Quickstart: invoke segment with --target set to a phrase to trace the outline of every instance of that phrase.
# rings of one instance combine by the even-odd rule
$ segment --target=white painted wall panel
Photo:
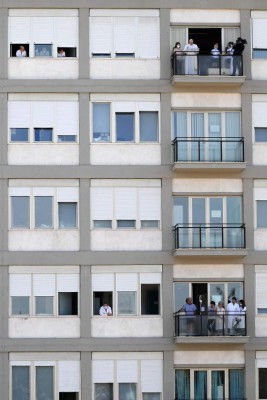
[[[173,277],[178,280],[184,278],[184,279],[199,278],[205,280],[212,278],[225,279],[227,276],[227,279],[235,278],[238,279],[244,279],[244,266],[241,264],[219,264],[192,264],[180,265],[176,264],[173,268]]]
[[[240,24],[240,10],[223,10],[215,9],[217,10],[191,9],[172,9],[170,15],[171,23],[187,23],[191,24],[190,26],[195,23],[201,24],[205,23],[209,24],[220,24],[233,23]]]
[[[54,18],[52,17],[33,17],[35,18],[31,18],[31,40],[33,43],[42,44],[48,44],[53,43],[54,35],[54,26],[53,22]]]
[[[64,58],[64,60],[55,58],[47,58],[43,59],[39,58],[17,58],[13,57],[8,60],[8,79],[43,79],[45,75],[46,79],[78,79],[78,59],[68,59]]]
[[[137,360],[118,360],[117,363],[117,377],[118,383],[125,383],[138,382],[138,365]]]
[[[160,393],[162,392],[163,388],[163,365],[162,360],[142,360],[141,363],[141,388],[142,392],[155,393],[159,392]]]
[[[256,60],[251,60],[251,64],[252,78],[254,80],[267,80],[267,60],[265,59],[260,59]]]
[[[123,219],[132,220],[130,219],[135,220],[137,219],[137,190],[134,188],[125,188],[119,187],[121,188],[115,188],[114,190],[115,202],[115,219],[120,220],[125,220]]]
[[[65,361],[59,361],[58,364],[58,388],[59,392],[79,392],[80,390],[80,361],[67,361],[63,360]]]
[[[154,59],[160,57],[160,46],[159,23],[159,18],[157,17],[151,18],[153,17],[139,17],[138,32],[138,37],[139,55],[141,58]]]
[[[9,250],[14,251],[75,251],[79,250],[79,231],[77,230],[39,231],[29,231],[9,231],[8,242]]]
[[[54,124],[54,103],[52,102],[48,102],[39,101],[35,102],[31,102],[32,127],[36,128],[53,128]]]
[[[183,97],[178,93],[172,93],[171,96],[171,104],[172,108],[186,108],[184,109],[193,108],[215,108],[213,107],[226,109],[231,108],[241,108],[241,95],[237,93],[183,93]]]
[[[114,17],[114,41],[115,45],[114,52],[117,53],[135,53],[136,43],[136,21],[134,17]]]
[[[140,276],[140,283],[147,284],[160,284],[161,282],[161,273],[141,273]]]
[[[266,19],[252,19],[252,30],[253,44],[253,48],[266,48],[266,40],[265,40],[267,33],[267,16]]]
[[[149,60],[151,59],[144,60],[132,59],[128,60],[118,59],[90,59],[90,78],[93,79],[160,79],[160,60]]]
[[[59,187],[56,189],[57,195],[57,202],[78,202],[79,198],[79,189],[77,188],[63,187]]]
[[[58,102],[52,106],[56,107],[56,113],[55,111],[56,116],[55,121],[55,130],[57,135],[78,135],[79,131],[79,106],[78,102],[73,102],[68,101],[64,102]]]
[[[267,316],[265,315],[256,315],[255,320],[255,336],[258,337],[267,337]]]
[[[173,179],[173,192],[176,193],[225,193],[242,193],[243,189],[242,180],[240,179],[204,179],[202,178],[198,179],[190,178],[185,179]]]
[[[267,144],[265,143],[254,143],[253,146],[253,164],[256,165],[266,165],[267,163]]]
[[[89,36],[90,44],[90,56],[93,53],[104,53],[110,54],[113,48],[113,22],[112,18],[108,18],[101,16],[98,17],[90,18],[90,26],[89,24],[90,30]]]
[[[153,251],[162,250],[162,232],[158,231],[132,231],[124,229],[123,231],[91,231],[91,249],[97,251],[109,250],[112,251],[119,251],[136,250]]]
[[[12,101],[8,102],[8,124],[9,128],[28,128],[30,127],[31,117],[31,104],[30,102],[20,101]]]
[[[31,296],[31,275],[29,274],[10,274],[9,286],[10,296]]]
[[[241,365],[245,364],[245,352],[241,350],[233,350],[229,351],[225,350],[221,351],[213,351],[215,350],[203,351],[194,350],[190,351],[174,351],[174,365],[186,365],[195,367],[200,364],[208,366],[209,365],[213,365],[217,364],[219,367],[223,365],[239,364]]]

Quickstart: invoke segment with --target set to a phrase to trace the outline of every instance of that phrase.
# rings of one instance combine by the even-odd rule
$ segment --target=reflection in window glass
[[[54,386],[53,367],[51,366],[37,366],[36,369],[36,399],[41,400],[54,400]]]
[[[34,53],[35,57],[51,57],[52,55],[52,44],[34,44]]]
[[[28,142],[28,128],[11,128],[11,142]]]
[[[58,135],[57,138],[58,138],[58,142],[76,142],[77,140],[77,136],[75,135]]]
[[[36,296],[35,299],[35,314],[38,315],[53,315],[53,297],[51,296]]]
[[[61,202],[63,203],[58,203],[59,221],[59,228],[76,228],[77,226],[77,203],[65,203]]]
[[[53,198],[50,196],[36,196],[35,199],[35,228],[44,229],[53,227],[52,218],[52,202]]]
[[[14,228],[29,228],[29,197],[27,196],[14,196],[12,197],[11,198],[11,227]]]
[[[12,366],[12,400],[30,400],[30,375],[29,366]]]
[[[193,396],[197,399],[207,399],[207,371],[194,371],[194,392],[195,396]]]
[[[118,292],[118,315],[136,315],[136,292],[128,291],[120,291],[122,292]]]
[[[117,220],[117,228],[135,228],[136,226],[136,221],[134,220]]]
[[[118,113],[120,112],[116,113],[116,141],[121,142],[133,142],[134,140],[134,113],[129,113],[131,112],[125,113]]]
[[[113,400],[113,384],[111,383],[95,383],[95,395],[94,399],[97,400]]]
[[[231,300],[232,297],[236,297],[238,301],[244,298],[243,293],[243,283],[241,282],[230,282],[232,283],[228,283],[228,300]]]
[[[161,394],[159,393],[143,393],[143,400],[161,400]]]
[[[112,227],[112,221],[110,220],[94,220],[93,223],[94,228],[101,229],[111,229]]]
[[[110,140],[110,104],[108,103],[94,103],[93,106],[93,141],[96,142],[109,142]]]
[[[212,395],[212,399],[224,399],[225,397],[225,375],[224,371],[211,371],[211,383]]]
[[[267,128],[255,128],[255,142],[267,142]]]
[[[159,228],[159,221],[157,220],[142,220],[141,223],[141,228],[144,229]]]
[[[131,400],[136,400],[136,383],[119,383],[119,400],[126,400],[124,399]]]
[[[174,197],[173,199],[174,203],[173,214],[173,221],[174,225],[178,223],[180,224],[184,224],[188,223],[188,198],[186,197]]]
[[[267,200],[258,200],[256,201],[257,209],[257,228],[267,228]]]
[[[29,297],[27,296],[12,296],[12,315],[29,315]]]
[[[52,128],[34,128],[34,141],[37,142],[52,142],[52,132],[53,132]]]
[[[210,284],[210,300],[208,301],[214,301],[217,306],[220,301],[222,301],[224,305],[224,284],[216,283],[212,284]]]
[[[156,142],[158,139],[158,112],[140,112],[140,142]]]

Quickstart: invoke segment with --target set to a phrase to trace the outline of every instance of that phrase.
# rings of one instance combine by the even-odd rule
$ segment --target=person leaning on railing
[[[186,302],[182,307],[182,308],[178,310],[178,313],[183,311],[184,312],[185,312],[187,324],[187,334],[190,335],[194,334],[195,319],[194,316],[196,314],[197,308],[193,302],[191,297],[187,297],[189,298],[186,298]]]
[[[181,46],[180,42],[176,42],[174,47],[173,48],[172,53],[173,67],[173,71],[175,75],[178,74],[183,74],[183,66],[184,62],[183,57],[182,57],[184,53],[182,49],[181,50]]]

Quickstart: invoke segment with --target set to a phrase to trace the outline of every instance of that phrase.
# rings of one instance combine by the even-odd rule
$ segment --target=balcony
[[[205,138],[201,137],[197,138],[177,137],[172,141],[173,149],[173,170],[190,169],[198,168],[205,169],[214,169],[237,170],[241,170],[245,169],[244,156],[244,138],[239,137],[223,138]]]
[[[218,256],[222,255],[237,256],[244,256],[248,253],[245,249],[246,245],[245,240],[245,225],[238,223],[228,223],[226,224],[178,224],[173,228],[174,234],[174,256],[189,255],[193,256],[194,255],[200,256],[201,255],[211,255]],[[188,250],[194,250],[194,254],[192,251],[188,253]]]
[[[190,85],[192,84],[202,86],[206,85],[240,86],[244,83],[245,79],[243,75],[243,58],[239,55],[220,55],[216,56],[200,54],[185,54],[181,55],[178,55],[172,58],[172,86]]]
[[[247,315],[238,313],[236,314],[224,311],[224,313],[211,316],[206,312],[202,312],[197,315],[192,315],[192,316],[180,314],[179,312],[174,313],[174,317],[175,329],[174,334],[176,343],[194,342],[198,343],[202,342],[223,343],[243,343],[247,342]]]

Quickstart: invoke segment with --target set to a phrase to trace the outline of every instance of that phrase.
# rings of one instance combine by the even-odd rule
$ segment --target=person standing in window
[[[225,327],[224,321],[225,319],[225,310],[223,306],[223,302],[221,301],[219,301],[218,306],[216,310],[216,327],[217,335],[222,335],[224,331]]]
[[[212,66],[216,68],[220,67],[219,66],[219,54],[220,56],[219,44],[217,43],[215,43],[213,49],[211,50],[212,60]]]
[[[57,57],[66,57],[66,55],[64,49],[61,48],[58,50]]]
[[[103,303],[103,306],[100,308],[99,313],[100,316],[112,316],[112,310],[110,306],[106,303]]]
[[[235,330],[235,326],[236,318],[237,318],[240,311],[238,303],[235,301],[237,300],[236,297],[232,297],[232,301],[228,304],[227,308],[228,318],[228,327],[229,333],[232,337],[234,334]]]
[[[25,49],[24,46],[20,46],[19,48],[20,49],[16,51],[16,57],[27,57],[27,54]]]
[[[187,297],[189,298],[186,298],[186,302],[178,312],[182,311],[185,312],[187,324],[187,334],[189,335],[193,335],[195,330],[195,316],[197,309],[197,308],[193,302],[191,297]]]
[[[245,335],[245,326],[246,322],[245,315],[247,311],[247,308],[244,300],[240,300],[239,303],[239,308],[241,316],[240,315],[240,320],[238,326],[241,335]]]
[[[193,39],[189,39],[189,41],[187,45],[185,46],[183,51],[186,53],[185,62],[185,74],[189,75],[196,74],[197,72],[197,57],[196,55],[198,54],[199,50],[198,46],[195,44],[194,43]]]

